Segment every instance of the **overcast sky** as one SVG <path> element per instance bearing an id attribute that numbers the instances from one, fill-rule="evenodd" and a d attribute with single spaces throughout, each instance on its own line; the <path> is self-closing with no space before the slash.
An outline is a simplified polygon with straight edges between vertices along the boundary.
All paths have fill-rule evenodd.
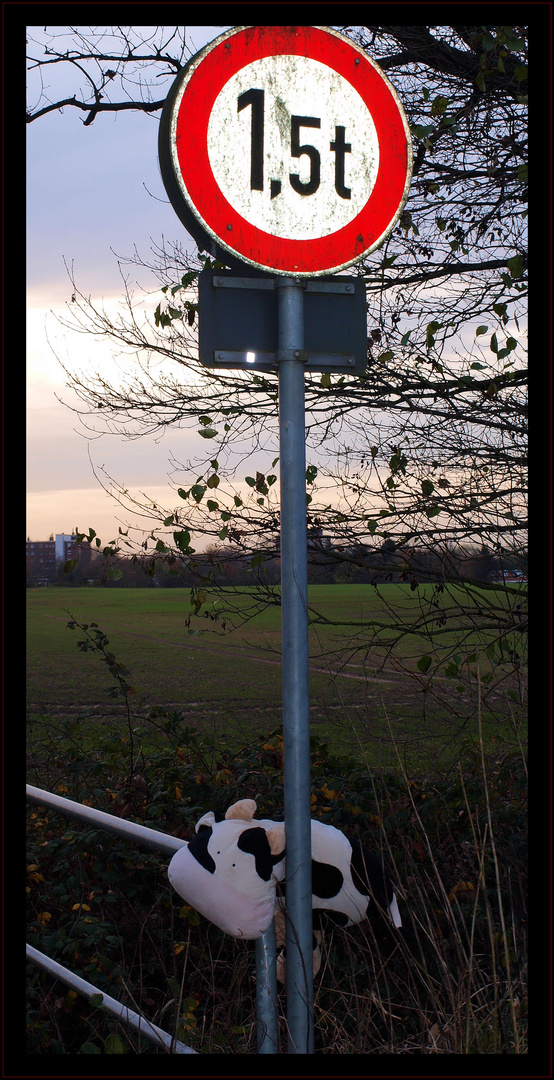
<path id="1" fill-rule="evenodd" d="M 99 115 L 91 126 L 84 127 L 81 112 L 68 107 L 63 114 L 53 112 L 27 125 L 27 527 L 27 535 L 33 540 L 47 539 L 50 534 L 94 527 L 104 541 L 114 538 L 124 513 L 101 489 L 91 470 L 88 439 L 76 432 L 78 418 L 55 397 L 69 397 L 61 368 L 47 340 L 69 367 L 110 370 L 110 349 L 86 337 L 67 333 L 56 321 L 56 315 L 66 315 L 72 291 L 63 260 L 73 267 L 78 288 L 84 294 L 114 304 L 123 294 L 117 256 L 132 255 L 135 247 L 147 261 L 152 243 L 162 239 L 186 241 L 186 234 L 166 196 L 158 167 L 157 144 L 159 117 L 132 112 Z M 172 429 L 160 443 L 149 437 L 131 442 L 109 435 L 90 443 L 90 454 L 96 466 L 102 466 L 130 490 L 139 489 L 166 505 L 174 505 L 167 478 L 171 452 L 180 460 L 196 454 L 199 438 L 193 433 Z M 187 26 L 187 41 L 193 53 L 222 32 L 226 27 Z M 137 276 L 140 283 L 153 290 L 157 282 L 144 271 L 130 267 L 126 271 Z M 58 68 L 50 68 L 50 99 L 56 100 Z M 43 28 L 29 28 L 29 36 L 39 36 Z M 159 293 L 151 303 L 154 308 L 161 297 Z"/>

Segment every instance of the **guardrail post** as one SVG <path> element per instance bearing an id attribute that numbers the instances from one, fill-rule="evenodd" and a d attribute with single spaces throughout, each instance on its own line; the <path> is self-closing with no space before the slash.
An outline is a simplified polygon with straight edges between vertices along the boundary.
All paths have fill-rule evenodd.
<path id="1" fill-rule="evenodd" d="M 303 287 L 300 278 L 275 278 L 275 285 L 278 290 L 278 352 L 281 515 L 281 572 L 285 823 L 286 833 L 286 968 L 288 1053 L 313 1053 L 312 898 L 311 873 L 310 742 L 308 658 L 306 483 L 303 306 Z"/>

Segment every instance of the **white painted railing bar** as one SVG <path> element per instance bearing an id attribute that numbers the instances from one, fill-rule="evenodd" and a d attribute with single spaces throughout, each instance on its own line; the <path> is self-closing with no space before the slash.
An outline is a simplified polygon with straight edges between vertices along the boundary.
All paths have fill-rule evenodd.
<path id="1" fill-rule="evenodd" d="M 195 1050 L 176 1040 L 168 1033 L 149 1021 L 145 1017 L 123 1005 L 118 1001 L 39 951 L 29 944 L 26 944 L 26 958 L 88 1000 L 95 996 L 100 996 L 102 1000 L 100 1007 L 130 1026 L 138 1033 L 149 1041 L 175 1054 L 198 1054 Z"/>
<path id="2" fill-rule="evenodd" d="M 151 850 L 157 850 L 171 856 L 187 842 L 181 839 L 118 817 L 30 785 L 26 785 L 27 801 L 55 811 L 62 815 L 128 840 Z M 255 944 L 256 950 L 257 1036 L 258 1054 L 278 1053 L 278 1024 L 276 978 L 276 954 L 275 933 L 273 925 Z M 69 978 L 83 984 L 94 994 L 102 992 L 27 944 L 27 957 L 77 990 L 76 982 L 68 983 Z M 172 1039 L 169 1035 L 109 997 L 103 994 L 105 1006 L 108 1000 L 113 1001 L 118 1010 L 123 1010 L 165 1038 Z M 178 1053 L 196 1053 L 193 1049 L 185 1048 L 172 1051 Z M 149 1038 L 147 1030 L 143 1026 L 141 1033 Z M 185 1046 L 176 1042 L 174 1046 Z"/>
<path id="3" fill-rule="evenodd" d="M 132 841 L 141 846 L 161 851 L 171 856 L 184 845 L 185 841 L 178 838 L 115 816 L 35 787 L 26 785 L 27 800 L 54 810 L 63 815 Z"/>

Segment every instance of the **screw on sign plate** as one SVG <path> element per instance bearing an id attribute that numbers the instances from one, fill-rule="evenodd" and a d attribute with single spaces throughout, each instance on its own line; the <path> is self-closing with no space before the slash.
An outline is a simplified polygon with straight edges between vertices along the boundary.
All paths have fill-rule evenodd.
<path id="1" fill-rule="evenodd" d="M 175 81 L 163 111 L 160 129 L 160 167 L 171 202 L 184 224 L 200 243 L 215 244 L 233 266 L 233 259 L 270 272 L 304 277 L 328 275 L 354 264 L 381 244 L 399 217 L 407 197 L 411 175 L 411 142 L 406 119 L 394 88 L 374 62 L 348 38 L 326 27 L 235 27 L 212 42 L 192 58 Z"/>

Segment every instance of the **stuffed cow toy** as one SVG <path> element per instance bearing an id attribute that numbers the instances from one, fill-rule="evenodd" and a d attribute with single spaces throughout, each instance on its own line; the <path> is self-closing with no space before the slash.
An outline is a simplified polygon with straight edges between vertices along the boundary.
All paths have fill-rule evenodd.
<path id="1" fill-rule="evenodd" d="M 210 921 L 232 936 L 253 939 L 261 937 L 275 917 L 278 947 L 283 946 L 285 937 L 286 871 L 285 823 L 255 818 L 256 802 L 248 799 L 233 804 L 220 821 L 212 811 L 206 814 L 196 823 L 196 836 L 173 856 L 168 871 L 170 883 L 180 896 Z M 345 928 L 360 922 L 376 909 L 387 912 L 394 926 L 399 928 L 402 924 L 393 887 L 379 860 L 358 839 L 351 839 L 334 827 L 312 819 L 312 902 L 314 926 L 314 975 L 320 966 L 319 940 L 326 920 Z M 278 963 L 277 976 L 284 982 L 284 960 L 281 954 Z"/>

